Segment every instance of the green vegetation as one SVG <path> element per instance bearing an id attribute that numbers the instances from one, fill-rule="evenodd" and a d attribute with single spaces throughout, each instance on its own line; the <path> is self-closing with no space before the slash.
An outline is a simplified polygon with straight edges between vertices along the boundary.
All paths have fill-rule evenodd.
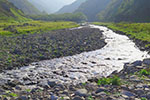
<path id="1" fill-rule="evenodd" d="M 79 7 L 75 12 L 81 12 L 87 16 L 89 22 L 90 21 L 97 21 L 98 19 L 97 14 L 98 16 L 98 12 L 99 13 L 105 9 L 109 3 L 110 2 L 113 0 L 86 0 L 86 2 L 82 3 Z"/>
<path id="2" fill-rule="evenodd" d="M 32 5 L 28 0 L 7 0 L 12 3 L 16 6 L 16 7 L 20 9 L 27 15 L 33 15 L 42 14 L 39 10 Z"/>
<path id="3" fill-rule="evenodd" d="M 143 69 L 139 72 L 141 76 L 142 75 L 145 75 L 146 76 L 150 75 L 150 69 Z"/>
<path id="4" fill-rule="evenodd" d="M 143 97 L 143 98 L 140 99 L 142 100 L 147 100 L 147 99 Z"/>
<path id="5" fill-rule="evenodd" d="M 149 28 L 150 24 L 150 23 L 108 23 L 94 22 L 94 24 L 98 25 L 102 25 L 107 26 L 107 27 L 112 29 L 116 31 L 121 31 L 125 33 L 125 34 L 130 36 L 131 38 L 136 39 L 147 42 L 150 42 L 150 26 Z M 146 46 L 144 47 L 150 47 L 149 43 L 144 45 Z"/>
<path id="6" fill-rule="evenodd" d="M 20 22 L 29 20 L 31 19 L 25 18 L 25 16 L 22 11 L 18 9 L 12 4 L 6 0 L 0 0 L 0 22 L 11 22 L 15 20 L 16 21 L 20 21 Z"/>
<path id="7" fill-rule="evenodd" d="M 31 34 L 36 33 L 40 33 L 48 31 L 62 29 L 69 28 L 78 27 L 78 25 L 76 23 L 72 22 L 51 22 L 35 21 L 26 21 L 28 22 L 23 22 L 21 23 L 17 22 L 13 22 L 7 23 L 9 22 L 4 23 L 6 22 L 1 22 L 0 25 L 0 35 L 13 35 L 26 34 L 30 33 Z"/>
<path id="8" fill-rule="evenodd" d="M 121 85 L 121 79 L 117 76 L 115 76 L 111 78 L 103 78 L 99 79 L 97 84 L 100 85 Z"/>
<path id="9" fill-rule="evenodd" d="M 150 14 L 149 12 L 150 8 L 149 3 L 150 5 L 150 1 L 146 0 L 111 0 L 111 1 L 104 10 L 100 12 L 98 16 L 100 21 L 113 22 L 120 22 L 124 21 L 129 22 L 150 22 Z"/>
<path id="10" fill-rule="evenodd" d="M 30 16 L 31 19 L 36 20 L 52 21 L 70 21 L 79 22 L 86 21 L 87 18 L 86 17 L 83 13 L 67 13 L 63 14 L 57 14 L 43 15 L 36 15 Z"/>
<path id="11" fill-rule="evenodd" d="M 8 97 L 6 96 L 11 97 L 17 97 L 19 96 L 15 93 L 8 91 L 6 91 L 6 95 L 4 96 Z"/>

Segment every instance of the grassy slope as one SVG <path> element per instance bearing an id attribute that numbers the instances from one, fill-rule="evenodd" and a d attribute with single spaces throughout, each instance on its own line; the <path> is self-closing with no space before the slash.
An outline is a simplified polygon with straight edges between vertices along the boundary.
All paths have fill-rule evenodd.
<path id="1" fill-rule="evenodd" d="M 114 30 L 121 31 L 128 35 L 130 35 L 131 38 L 134 38 L 139 40 L 144 41 L 150 42 L 150 26 L 149 28 L 150 24 L 150 23 L 106 23 L 94 22 L 94 24 L 99 25 L 104 25 Z M 145 45 L 145 47 L 149 47 L 148 46 L 150 47 L 150 45 L 146 44 L 148 45 Z"/>
<path id="2" fill-rule="evenodd" d="M 12 3 L 18 8 L 22 10 L 25 14 L 30 15 L 32 15 L 43 14 L 29 2 L 27 1 L 29 0 L 7 0 Z"/>
<path id="3" fill-rule="evenodd" d="M 150 8 L 150 5 L 149 7 L 150 1 L 148 0 L 112 0 L 112 2 L 107 6 L 105 10 L 102 11 L 99 15 L 99 17 L 100 21 L 115 22 L 127 21 L 130 22 L 149 22 L 150 20 L 150 16 L 149 18 L 150 14 L 149 12 Z"/>
<path id="4" fill-rule="evenodd" d="M 11 22 L 15 20 L 16 21 L 21 21 L 19 22 L 23 21 L 26 21 L 30 19 L 26 18 L 25 18 L 24 14 L 12 4 L 10 3 L 6 0 L 0 0 L 0 22 L 7 22 L 5 21 L 10 22 Z"/>

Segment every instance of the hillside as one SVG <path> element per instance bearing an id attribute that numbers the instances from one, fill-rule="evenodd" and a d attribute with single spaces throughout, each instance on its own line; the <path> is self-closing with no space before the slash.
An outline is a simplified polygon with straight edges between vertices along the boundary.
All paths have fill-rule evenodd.
<path id="1" fill-rule="evenodd" d="M 30 15 L 35 15 L 40 14 L 42 13 L 29 2 L 27 1 L 29 0 L 7 0 L 10 2 L 14 4 L 17 8 L 22 10 L 25 14 Z"/>
<path id="2" fill-rule="evenodd" d="M 58 14 L 63 13 L 71 13 L 75 11 L 77 8 L 78 10 L 78 8 L 82 3 L 86 1 L 87 0 L 76 0 L 76 1 L 69 5 L 67 5 L 60 9 L 57 13 L 60 13 Z"/>
<path id="3" fill-rule="evenodd" d="M 60 9 L 65 5 L 67 5 L 73 2 L 75 0 L 27 0 L 34 5 L 37 9 L 43 12 L 44 11 L 49 14 L 51 13 L 55 13 L 56 12 Z"/>
<path id="4" fill-rule="evenodd" d="M 22 21 L 23 20 L 27 20 L 27 17 L 26 19 L 23 13 L 23 12 L 18 9 L 12 4 L 6 0 L 0 0 L 0 21 L 7 21 L 18 20 Z"/>
<path id="5" fill-rule="evenodd" d="M 150 8 L 150 1 L 148 0 L 112 0 L 112 1 L 107 7 L 107 8 L 100 13 L 99 16 L 100 21 L 111 21 L 118 22 L 122 21 L 135 22 L 150 22 L 150 12 L 149 14 Z"/>
<path id="6" fill-rule="evenodd" d="M 101 11 L 105 9 L 105 8 L 111 0 L 87 0 L 85 3 L 81 4 L 77 10 L 74 12 L 80 12 L 84 13 L 87 17 L 89 21 L 96 21 L 97 19 L 97 14 L 101 12 Z"/>

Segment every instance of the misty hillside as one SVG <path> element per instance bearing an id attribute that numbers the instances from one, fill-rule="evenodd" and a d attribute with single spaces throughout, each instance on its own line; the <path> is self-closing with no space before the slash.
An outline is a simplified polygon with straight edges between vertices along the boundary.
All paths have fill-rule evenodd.
<path id="1" fill-rule="evenodd" d="M 28 15 L 33 15 L 40 14 L 42 13 L 29 2 L 27 1 L 29 0 L 7 0 L 10 2 L 14 4 L 17 8 L 21 9 L 24 13 Z"/>
<path id="2" fill-rule="evenodd" d="M 31 2 L 35 7 L 41 11 L 44 11 L 50 14 L 51 13 L 57 12 L 58 10 L 64 6 L 69 4 L 73 2 L 75 0 L 29 0 L 29 2 Z"/>
<path id="3" fill-rule="evenodd" d="M 89 21 L 96 21 L 97 19 L 97 14 L 101 12 L 101 11 L 105 9 L 105 8 L 111 0 L 87 0 L 85 3 L 81 4 L 81 6 L 74 12 L 80 12 L 84 13 L 87 17 Z"/>
<path id="4" fill-rule="evenodd" d="M 6 0 L 0 0 L 0 21 L 4 21 L 8 20 L 6 21 L 17 20 L 26 20 L 26 18 L 24 16 L 23 12 L 18 9 L 12 4 Z"/>
<path id="5" fill-rule="evenodd" d="M 82 3 L 86 1 L 87 0 L 76 0 L 76 1 L 69 5 L 67 5 L 60 9 L 57 13 L 71 13 L 75 11 L 77 8 L 78 10 L 78 8 Z"/>
<path id="6" fill-rule="evenodd" d="M 148 0 L 112 0 L 112 1 L 107 7 L 104 11 L 99 14 L 100 21 L 112 21 L 116 22 L 123 21 L 141 22 L 145 22 L 150 21 L 150 12 L 149 14 L 150 8 L 150 1 Z"/>

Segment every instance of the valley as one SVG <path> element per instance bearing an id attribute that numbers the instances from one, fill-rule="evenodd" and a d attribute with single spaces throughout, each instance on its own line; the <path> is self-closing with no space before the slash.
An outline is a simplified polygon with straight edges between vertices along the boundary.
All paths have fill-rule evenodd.
<path id="1" fill-rule="evenodd" d="M 0 0 L 0 100 L 150 100 L 150 24 L 150 17 L 149 13 L 150 7 L 150 2 L 147 0 L 54 0 L 56 1 L 48 0 Z"/>

